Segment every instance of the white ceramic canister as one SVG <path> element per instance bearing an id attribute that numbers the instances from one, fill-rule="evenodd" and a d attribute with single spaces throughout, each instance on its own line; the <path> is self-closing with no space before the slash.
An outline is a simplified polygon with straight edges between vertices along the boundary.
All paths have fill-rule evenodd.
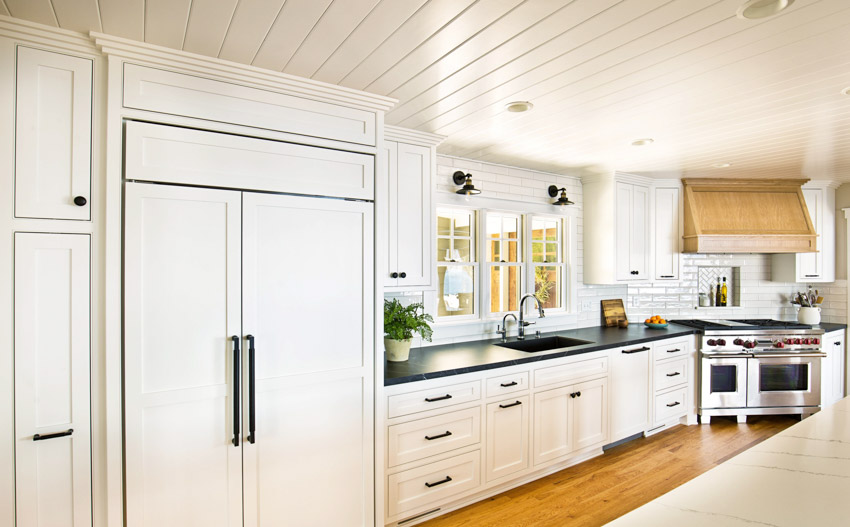
<path id="1" fill-rule="evenodd" d="M 821 317 L 820 311 L 820 307 L 800 307 L 797 314 L 798 322 L 805 324 L 816 325 L 820 323 Z"/>

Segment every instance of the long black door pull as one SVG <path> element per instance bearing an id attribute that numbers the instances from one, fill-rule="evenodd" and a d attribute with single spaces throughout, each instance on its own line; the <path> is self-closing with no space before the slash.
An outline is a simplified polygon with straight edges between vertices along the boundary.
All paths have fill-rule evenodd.
<path id="1" fill-rule="evenodd" d="M 248 441 L 253 445 L 256 439 L 255 428 L 255 416 L 256 412 L 255 397 L 256 384 L 255 367 L 255 337 L 252 335 L 246 335 L 249 345 L 248 354 L 249 366 L 249 391 L 248 395 L 249 401 L 249 428 Z"/>
<path id="2" fill-rule="evenodd" d="M 232 444 L 237 447 L 239 446 L 240 416 L 240 359 L 239 336 L 235 335 L 231 337 L 233 348 L 233 435 Z"/>
<path id="3" fill-rule="evenodd" d="M 68 430 L 61 432 L 49 434 L 35 434 L 33 437 L 33 441 L 39 441 L 57 438 L 69 436 L 73 434 L 73 429 L 68 429 Z"/>

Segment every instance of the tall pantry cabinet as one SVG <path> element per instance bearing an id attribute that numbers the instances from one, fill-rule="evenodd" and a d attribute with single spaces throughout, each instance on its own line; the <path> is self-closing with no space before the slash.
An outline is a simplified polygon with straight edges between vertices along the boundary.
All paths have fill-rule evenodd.
<path id="1" fill-rule="evenodd" d="M 0 108 L 0 143 L 2 203 L 0 207 L 0 238 L 4 247 L 0 273 L 7 278 L 0 286 L 0 332 L 9 339 L 0 346 L 0 384 L 5 388 L 0 398 L 0 414 L 3 418 L 0 461 L 0 524 L 22 527 L 49 526 L 90 526 L 93 522 L 93 456 L 100 455 L 93 446 L 92 389 L 97 360 L 92 348 L 95 337 L 92 270 L 96 262 L 92 257 L 97 233 L 93 221 L 101 204 L 95 197 L 97 191 L 96 126 L 95 82 L 100 66 L 93 45 L 85 39 L 66 35 L 61 38 L 31 28 L 20 32 L 6 21 L 0 25 Z"/>

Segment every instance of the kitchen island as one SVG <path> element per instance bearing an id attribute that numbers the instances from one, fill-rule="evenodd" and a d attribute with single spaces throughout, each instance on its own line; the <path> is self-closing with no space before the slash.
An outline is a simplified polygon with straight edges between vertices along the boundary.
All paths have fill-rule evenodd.
<path id="1" fill-rule="evenodd" d="M 726 525 L 800 526 L 805 525 L 832 526 L 847 526 L 850 515 L 850 398 L 846 398 L 768 439 L 681 486 L 608 524 L 613 527 L 687 525 L 692 527 Z"/>

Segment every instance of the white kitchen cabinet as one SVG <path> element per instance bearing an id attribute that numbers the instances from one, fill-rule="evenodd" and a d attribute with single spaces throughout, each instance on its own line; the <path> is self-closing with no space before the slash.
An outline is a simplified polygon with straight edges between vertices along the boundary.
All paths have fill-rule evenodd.
<path id="1" fill-rule="evenodd" d="M 590 284 L 613 284 L 651 279 L 651 255 L 650 211 L 651 204 L 650 183 L 649 179 L 618 173 L 583 180 L 584 212 L 584 233 L 583 238 L 585 263 L 583 281 Z"/>
<path id="2" fill-rule="evenodd" d="M 681 189 L 677 187 L 655 187 L 654 191 L 653 210 L 653 229 L 654 239 L 653 256 L 654 280 L 678 280 L 680 272 L 680 262 L 682 235 L 681 204 Z"/>
<path id="3" fill-rule="evenodd" d="M 652 363 L 652 394 L 650 419 L 652 428 L 657 429 L 676 422 L 684 416 L 692 412 L 696 393 L 696 386 L 693 376 L 695 369 L 695 359 L 692 355 L 692 337 L 680 337 L 652 343 L 654 350 Z"/>
<path id="4" fill-rule="evenodd" d="M 608 424 L 607 419 L 607 395 L 608 381 L 605 377 L 534 394 L 533 443 L 533 461 L 535 466 L 556 461 L 574 452 L 605 443 L 607 439 Z"/>
<path id="5" fill-rule="evenodd" d="M 802 190 L 810 217 L 817 235 L 816 247 L 818 252 L 802 253 L 776 254 L 772 255 L 772 280 L 778 282 L 813 283 L 830 283 L 835 281 L 835 187 L 828 184 L 810 183 L 803 186 Z"/>
<path id="6" fill-rule="evenodd" d="M 638 433 L 645 432 L 649 427 L 651 418 L 650 411 L 650 383 L 652 352 L 652 343 L 634 345 L 611 350 L 608 355 L 611 368 L 611 407 L 610 412 L 611 442 L 615 442 Z"/>
<path id="7" fill-rule="evenodd" d="M 616 190 L 616 225 L 614 234 L 616 241 L 616 278 L 620 281 L 644 280 L 649 278 L 649 187 L 623 182 L 618 182 Z"/>
<path id="8" fill-rule="evenodd" d="M 92 60 L 18 45 L 16 68 L 15 169 L 15 216 L 21 218 L 37 218 L 83 220 L 91 220 L 92 110 Z"/>
<path id="9" fill-rule="evenodd" d="M 201 524 L 206 525 L 371 525 L 373 521 L 373 439 L 372 427 L 373 315 L 372 204 L 363 202 L 136 183 L 126 184 L 125 323 L 125 397 L 127 525 Z M 330 248 L 346 257 L 346 266 L 324 256 Z M 334 338 L 316 338 L 327 331 L 326 320 L 334 320 Z M 335 496 L 334 507 L 327 507 L 328 495 Z"/>
<path id="10" fill-rule="evenodd" d="M 488 404 L 486 411 L 486 478 L 487 482 L 505 477 L 528 468 L 529 464 L 529 399 L 528 394 Z"/>
<path id="11" fill-rule="evenodd" d="M 57 525 L 80 527 L 92 525 L 92 488 L 90 406 L 90 236 L 85 234 L 15 233 L 14 304 L 15 324 L 14 353 L 16 525 L 20 527 L 52 526 Z"/>
<path id="12" fill-rule="evenodd" d="M 825 407 L 834 404 L 844 397 L 845 375 L 845 339 L 844 330 L 824 334 L 822 347 L 827 356 L 821 360 L 821 374 L 822 406 Z"/>
<path id="13" fill-rule="evenodd" d="M 427 288 L 432 285 L 434 263 L 435 221 L 432 198 L 435 167 L 436 145 L 442 140 L 442 136 L 387 126 L 385 130 L 384 152 L 380 177 L 387 194 L 379 191 L 379 198 L 386 194 L 386 225 L 385 230 L 387 238 L 384 286 L 400 288 L 412 287 Z"/>

